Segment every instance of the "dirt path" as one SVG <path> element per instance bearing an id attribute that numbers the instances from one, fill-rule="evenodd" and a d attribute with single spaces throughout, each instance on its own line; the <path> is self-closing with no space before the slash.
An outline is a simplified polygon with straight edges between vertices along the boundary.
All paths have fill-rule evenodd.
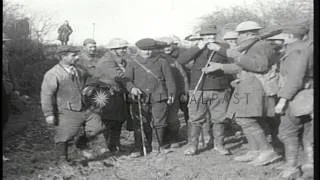
<path id="1" fill-rule="evenodd" d="M 226 146 L 230 148 L 233 155 L 227 156 L 222 156 L 213 150 L 207 150 L 195 156 L 187 157 L 182 154 L 186 146 L 177 149 L 173 149 L 173 152 L 163 155 L 152 155 L 134 159 L 130 159 L 127 155 L 130 150 L 126 151 L 119 156 L 112 156 L 107 153 L 105 157 L 95 161 L 89 162 L 88 166 L 74 165 L 73 166 L 65 163 L 55 163 L 53 156 L 53 129 L 48 128 L 44 121 L 38 104 L 33 103 L 23 115 L 15 118 L 22 118 L 26 124 L 25 128 L 9 136 L 5 137 L 5 153 L 11 160 L 3 163 L 3 179 L 22 179 L 70 179 L 103 180 L 107 179 L 114 180 L 210 180 L 264 180 L 274 176 L 279 172 L 273 168 L 281 163 L 280 162 L 264 167 L 256 167 L 233 161 L 232 158 L 236 155 L 244 153 L 246 149 L 246 143 L 240 147 L 234 147 L 238 143 L 228 143 Z M 133 142 L 133 137 L 131 133 L 124 130 L 121 136 L 121 143 L 129 149 Z M 96 143 L 96 148 L 101 148 L 105 147 L 101 136 Z"/>

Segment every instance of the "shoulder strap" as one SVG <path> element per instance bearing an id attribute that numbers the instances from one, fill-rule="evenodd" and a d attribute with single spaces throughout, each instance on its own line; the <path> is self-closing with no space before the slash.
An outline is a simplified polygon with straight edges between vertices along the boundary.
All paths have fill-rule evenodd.
<path id="1" fill-rule="evenodd" d="M 161 81 L 158 76 L 157 76 L 149 69 L 145 66 L 139 62 L 134 58 L 133 57 L 133 61 L 138 65 L 146 72 L 151 75 L 159 81 L 161 82 Z"/>

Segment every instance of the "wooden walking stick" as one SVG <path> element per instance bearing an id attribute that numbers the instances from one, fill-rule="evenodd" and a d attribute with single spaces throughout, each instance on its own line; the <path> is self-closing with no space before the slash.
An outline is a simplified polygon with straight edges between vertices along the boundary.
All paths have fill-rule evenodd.
<path id="1" fill-rule="evenodd" d="M 143 149 L 143 153 L 145 157 L 147 154 L 145 143 L 144 132 L 142 114 L 141 103 L 140 98 L 141 100 L 141 95 L 138 95 L 138 104 L 139 114 L 140 124 L 141 134 Z"/>

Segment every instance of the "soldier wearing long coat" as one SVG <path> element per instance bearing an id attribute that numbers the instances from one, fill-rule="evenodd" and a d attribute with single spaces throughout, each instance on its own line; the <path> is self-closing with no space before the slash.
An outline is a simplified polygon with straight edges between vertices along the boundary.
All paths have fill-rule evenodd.
<path id="1" fill-rule="evenodd" d="M 294 23 L 287 26 L 284 31 L 290 35 L 285 39 L 286 47 L 285 54 L 280 63 L 280 89 L 278 93 L 279 101 L 275 108 L 276 112 L 282 114 L 279 129 L 279 137 L 285 145 L 286 164 L 281 168 L 283 170 L 280 175 L 285 178 L 297 173 L 298 173 L 299 141 L 299 133 L 301 129 L 303 129 L 302 140 L 306 159 L 302 167 L 303 172 L 308 169 L 313 170 L 313 138 L 310 138 L 310 133 L 314 130 L 312 130 L 313 100 L 313 45 L 308 41 L 303 41 L 302 37 L 308 32 L 308 28 L 301 24 Z"/>

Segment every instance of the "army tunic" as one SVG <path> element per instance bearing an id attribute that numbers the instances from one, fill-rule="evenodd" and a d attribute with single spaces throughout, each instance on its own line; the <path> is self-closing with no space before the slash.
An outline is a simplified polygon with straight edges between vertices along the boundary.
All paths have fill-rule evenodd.
<path id="1" fill-rule="evenodd" d="M 312 49 L 305 41 L 297 41 L 293 43 L 288 45 L 287 44 L 285 56 L 281 61 L 280 68 L 281 81 L 280 90 L 278 94 L 279 97 L 287 99 L 289 104 L 285 111 L 285 115 L 281 116 L 281 122 L 279 128 L 279 136 L 282 140 L 288 138 L 293 137 L 297 137 L 300 129 L 304 127 L 304 138 L 307 138 L 308 140 L 312 140 L 312 138 L 306 136 L 311 130 L 311 123 L 310 119 L 307 120 L 301 117 L 294 116 L 299 112 L 294 112 L 295 109 L 291 109 L 290 103 L 297 98 L 297 94 L 302 91 L 308 89 L 313 89 L 313 51 L 309 51 Z M 299 97 L 303 100 L 299 106 L 304 107 L 310 106 L 310 98 L 303 98 Z"/>
<path id="2" fill-rule="evenodd" d="M 197 47 L 193 47 L 188 50 L 183 52 L 179 57 L 178 62 L 182 64 L 185 64 L 193 60 L 194 60 L 194 64 L 191 69 L 191 73 L 190 88 L 189 95 L 191 99 L 190 101 L 189 108 L 190 122 L 196 124 L 202 124 L 207 122 L 214 123 L 223 123 L 226 118 L 226 114 L 231 92 L 230 86 L 229 84 L 232 79 L 232 75 L 224 74 L 222 71 L 210 73 L 205 75 L 202 80 L 198 89 L 197 93 L 193 96 L 193 91 L 202 73 L 201 69 L 204 68 L 210 56 L 213 52 L 206 48 L 201 50 Z M 226 56 L 226 50 L 229 46 L 226 44 L 221 44 L 221 49 L 215 53 L 210 61 L 221 63 L 230 63 L 228 58 Z"/>

